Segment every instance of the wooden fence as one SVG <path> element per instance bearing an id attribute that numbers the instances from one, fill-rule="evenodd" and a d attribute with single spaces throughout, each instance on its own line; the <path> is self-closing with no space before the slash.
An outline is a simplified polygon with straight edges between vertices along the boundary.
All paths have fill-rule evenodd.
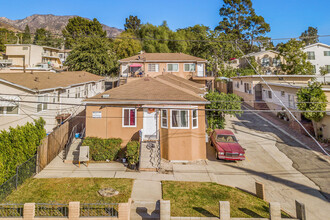
<path id="1" fill-rule="evenodd" d="M 58 156 L 62 157 L 63 156 L 58 154 L 64 149 L 67 142 L 70 134 L 73 128 L 73 127 L 77 125 L 77 132 L 82 132 L 85 126 L 85 111 L 83 111 L 76 116 L 70 119 L 61 125 L 55 128 L 47 137 L 42 140 L 42 144 L 38 147 L 38 172 L 39 172 L 45 168 L 56 156 Z"/>

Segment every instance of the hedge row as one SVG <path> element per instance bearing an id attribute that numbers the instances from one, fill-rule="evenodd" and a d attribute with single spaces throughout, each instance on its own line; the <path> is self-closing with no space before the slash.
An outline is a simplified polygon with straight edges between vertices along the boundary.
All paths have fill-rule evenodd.
<path id="1" fill-rule="evenodd" d="M 139 162 L 139 158 L 140 144 L 138 141 L 131 141 L 127 143 L 127 146 L 126 157 L 128 161 L 128 163 L 134 165 L 138 163 Z"/>
<path id="2" fill-rule="evenodd" d="M 118 138 L 104 139 L 93 137 L 86 137 L 81 145 L 85 146 L 89 146 L 91 159 L 95 161 L 107 161 L 105 160 L 113 161 L 113 160 L 117 159 L 118 154 L 121 149 L 122 139 Z"/>
<path id="3" fill-rule="evenodd" d="M 4 130 L 0 131 L 0 185 L 16 173 L 16 167 L 24 162 L 36 154 L 37 149 L 40 144 L 42 139 L 46 136 L 46 132 L 44 128 L 45 122 L 42 118 L 33 121 L 34 123 L 28 123 L 23 126 L 18 126 L 15 128 L 10 127 L 8 131 Z"/>

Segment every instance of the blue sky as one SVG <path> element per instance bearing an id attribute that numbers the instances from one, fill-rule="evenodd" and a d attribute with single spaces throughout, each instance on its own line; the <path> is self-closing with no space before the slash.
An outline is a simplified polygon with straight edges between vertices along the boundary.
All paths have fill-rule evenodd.
<path id="1" fill-rule="evenodd" d="M 77 15 L 84 17 L 92 18 L 96 17 L 100 22 L 112 27 L 122 28 L 126 18 L 131 14 L 136 15 L 141 19 L 143 23 L 151 23 L 157 25 L 161 24 L 165 19 L 171 29 L 183 28 L 197 24 L 202 24 L 214 28 L 220 20 L 219 10 L 222 5 L 221 0 L 151 0 L 58 0 L 54 1 L 42 0 L 22 0 L 10 1 L 0 0 L 1 4 L 1 13 L 0 15 L 12 19 L 20 19 L 33 14 Z M 273 38 L 292 37 L 298 36 L 309 26 L 318 27 L 320 35 L 330 34 L 330 18 L 329 14 L 330 0 L 253 0 L 253 6 L 258 14 L 263 16 L 268 23 L 270 23 L 272 29 L 268 36 Z M 330 44 L 330 37 L 320 39 L 321 42 Z"/>

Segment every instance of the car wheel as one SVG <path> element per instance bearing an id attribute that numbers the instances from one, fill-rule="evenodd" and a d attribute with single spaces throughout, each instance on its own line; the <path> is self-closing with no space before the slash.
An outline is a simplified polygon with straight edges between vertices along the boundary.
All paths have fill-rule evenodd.
<path id="1" fill-rule="evenodd" d="M 216 160 L 219 160 L 218 156 L 218 152 L 216 150 L 215 152 L 215 156 Z"/>

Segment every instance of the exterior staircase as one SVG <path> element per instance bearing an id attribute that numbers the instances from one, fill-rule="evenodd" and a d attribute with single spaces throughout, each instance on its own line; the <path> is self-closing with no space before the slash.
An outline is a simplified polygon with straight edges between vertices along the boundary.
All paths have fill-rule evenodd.
<path id="1" fill-rule="evenodd" d="M 140 149 L 140 155 L 139 166 L 139 170 L 148 171 L 157 171 L 160 165 L 160 159 L 161 161 L 160 154 L 160 149 L 159 142 L 155 140 L 156 141 L 142 141 Z"/>
<path id="2" fill-rule="evenodd" d="M 67 154 L 64 162 L 67 163 L 71 163 L 78 162 L 79 158 L 79 149 L 81 145 L 83 140 L 80 138 L 73 138 L 71 145 L 69 147 L 68 152 Z"/>
<path id="3" fill-rule="evenodd" d="M 254 108 L 258 110 L 270 110 L 270 109 L 267 104 L 268 103 L 266 103 L 262 101 L 259 101 L 254 103 Z"/>

